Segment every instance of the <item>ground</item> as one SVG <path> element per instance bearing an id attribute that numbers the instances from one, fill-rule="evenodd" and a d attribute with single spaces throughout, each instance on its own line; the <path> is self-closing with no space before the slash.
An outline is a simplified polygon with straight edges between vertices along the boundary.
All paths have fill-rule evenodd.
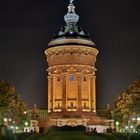
<path id="1" fill-rule="evenodd" d="M 19 134 L 15 136 L 11 139 L 7 138 L 7 139 L 3 137 L 0 137 L 0 140 L 138 140 L 140 139 L 140 135 L 139 134 L 131 135 L 129 138 L 129 134 L 122 133 L 120 134 L 115 133 L 113 134 L 109 133 L 99 134 L 88 133 L 82 132 L 52 132 L 48 134 L 43 134 L 31 133 L 33 134 L 29 133 Z"/>

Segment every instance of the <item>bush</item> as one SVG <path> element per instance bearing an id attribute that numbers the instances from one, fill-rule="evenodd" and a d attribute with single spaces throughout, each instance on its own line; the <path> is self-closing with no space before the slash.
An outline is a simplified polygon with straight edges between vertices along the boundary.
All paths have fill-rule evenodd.
<path id="1" fill-rule="evenodd" d="M 0 125 L 0 135 L 5 136 L 6 136 L 7 131 L 7 127 L 3 125 Z"/>
<path id="2" fill-rule="evenodd" d="M 50 128 L 49 126 L 48 133 L 53 132 L 55 132 L 60 131 L 60 127 L 56 126 L 51 126 Z"/>
<path id="3" fill-rule="evenodd" d="M 53 126 L 49 127 L 48 132 L 48 133 L 52 132 L 65 131 L 82 131 L 82 132 L 86 131 L 86 127 L 84 126 L 79 125 L 77 126 L 71 127 L 73 126 L 70 126 L 66 125 L 61 127 L 55 126 Z"/>
<path id="4" fill-rule="evenodd" d="M 75 127 L 65 125 L 65 126 L 60 127 L 61 131 L 85 131 L 86 129 L 86 127 L 84 126 L 79 126 L 81 125 L 77 126 L 73 126 Z"/>
<path id="5" fill-rule="evenodd" d="M 140 134 L 132 134 L 134 135 L 130 135 L 130 140 L 140 140 Z"/>

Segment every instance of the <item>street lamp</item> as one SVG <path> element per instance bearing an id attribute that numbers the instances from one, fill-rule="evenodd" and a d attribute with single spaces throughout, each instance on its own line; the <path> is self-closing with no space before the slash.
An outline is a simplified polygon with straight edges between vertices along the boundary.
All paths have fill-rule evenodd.
<path id="1" fill-rule="evenodd" d="M 27 127 L 29 124 L 27 121 L 23 124 L 25 125 L 24 130 L 24 132 L 29 132 L 29 128 Z"/>
<path id="2" fill-rule="evenodd" d="M 17 126 L 15 128 L 16 130 L 16 134 L 18 131 L 19 127 Z"/>
<path id="3" fill-rule="evenodd" d="M 7 122 L 7 118 L 5 116 L 4 121 L 5 122 Z"/>
<path id="4" fill-rule="evenodd" d="M 26 110 L 25 112 L 24 110 L 23 114 L 27 114 Z"/>
<path id="5" fill-rule="evenodd" d="M 125 126 L 126 132 L 128 132 L 129 127 L 127 126 Z"/>
<path id="6" fill-rule="evenodd" d="M 131 131 L 132 133 L 135 132 L 134 126 L 132 125 L 130 125 Z"/>
<path id="7" fill-rule="evenodd" d="M 119 129 L 119 122 L 118 121 L 114 124 L 116 124 L 116 130 L 118 133 Z"/>
<path id="8" fill-rule="evenodd" d="M 13 120 L 10 118 L 7 120 L 10 122 Z"/>
<path id="9" fill-rule="evenodd" d="M 4 121 L 4 125 L 7 126 L 8 124 L 8 119 L 6 117 L 2 120 Z"/>
<path id="10" fill-rule="evenodd" d="M 140 117 L 139 118 L 138 116 L 137 121 L 140 121 Z"/>
<path id="11" fill-rule="evenodd" d="M 136 118 L 132 118 L 132 121 L 136 121 Z"/>
<path id="12" fill-rule="evenodd" d="M 26 127 L 27 127 L 29 123 L 27 121 L 24 123 Z"/>
<path id="13" fill-rule="evenodd" d="M 124 127 L 127 129 L 128 129 L 128 126 Z"/>
<path id="14" fill-rule="evenodd" d="M 130 127 L 132 130 L 134 128 L 132 124 Z"/>
<path id="15" fill-rule="evenodd" d="M 13 121 L 12 124 L 13 122 L 13 133 L 16 133 L 15 124 L 17 122 Z"/>

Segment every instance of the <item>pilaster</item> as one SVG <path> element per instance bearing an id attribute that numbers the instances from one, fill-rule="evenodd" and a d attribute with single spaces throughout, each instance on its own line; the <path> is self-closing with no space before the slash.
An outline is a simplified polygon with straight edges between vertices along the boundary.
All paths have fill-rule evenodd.
<path id="1" fill-rule="evenodd" d="M 80 74 L 78 77 L 78 111 L 82 111 L 82 95 L 81 97 L 82 93 L 82 76 Z"/>
<path id="2" fill-rule="evenodd" d="M 62 111 L 66 111 L 66 75 L 62 75 Z"/>

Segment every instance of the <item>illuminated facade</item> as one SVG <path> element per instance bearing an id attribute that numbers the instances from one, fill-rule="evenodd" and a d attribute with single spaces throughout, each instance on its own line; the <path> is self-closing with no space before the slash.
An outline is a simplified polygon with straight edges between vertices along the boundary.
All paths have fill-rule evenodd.
<path id="1" fill-rule="evenodd" d="M 95 66 L 96 58 L 98 51 L 95 47 L 95 43 L 89 39 L 88 35 L 84 33 L 84 32 L 77 24 L 79 17 L 75 12 L 75 7 L 72 0 L 71 0 L 68 9 L 68 13 L 64 17 L 66 24 L 66 26 L 55 36 L 53 40 L 49 42 L 48 47 L 45 51 L 46 57 L 47 57 L 48 67 L 48 115 L 50 120 L 54 122 L 59 126 L 64 125 L 86 125 L 86 121 L 91 117 L 95 116 L 96 110 L 96 76 L 95 74 L 96 70 Z"/>

